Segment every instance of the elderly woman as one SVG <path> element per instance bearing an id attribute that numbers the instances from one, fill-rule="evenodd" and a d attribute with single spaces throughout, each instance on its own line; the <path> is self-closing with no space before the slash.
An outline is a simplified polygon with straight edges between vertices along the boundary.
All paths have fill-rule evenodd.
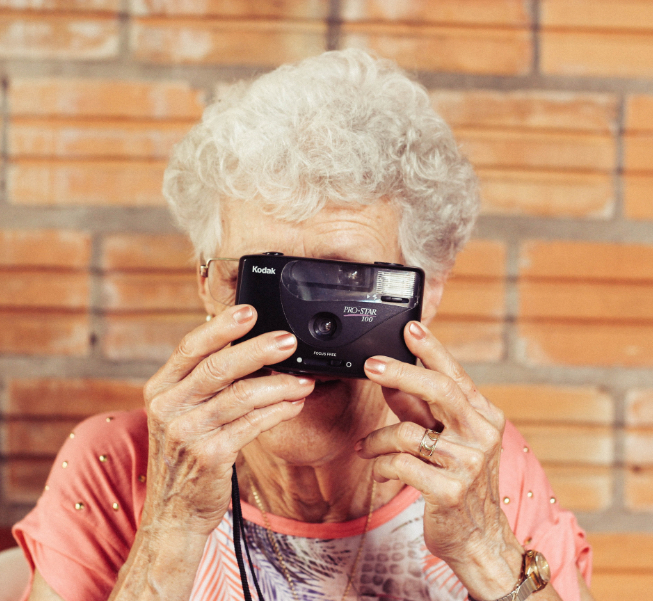
<path id="1" fill-rule="evenodd" d="M 229 345 L 252 329 L 259 316 L 251 305 L 233 306 L 237 263 L 219 262 L 208 278 L 199 278 L 199 292 L 210 319 L 184 338 L 168 362 L 145 386 L 146 411 L 101 415 L 80 425 L 63 447 L 38 506 L 14 531 L 34 571 L 29 600 L 239 600 L 244 598 L 233 545 L 232 466 L 237 465 L 248 546 L 264 600 L 403 599 L 407 600 L 524 599 L 577 601 L 591 598 L 581 574 L 589 578 L 589 548 L 572 515 L 557 506 L 538 462 L 521 437 L 427 328 L 436 313 L 446 276 L 470 232 L 478 207 L 475 178 L 468 162 L 460 156 L 449 129 L 431 107 L 427 93 L 391 63 L 351 50 L 334 52 L 278 69 L 232 91 L 206 110 L 203 119 L 176 148 L 165 177 L 164 192 L 201 259 L 277 251 L 290 255 L 367 262 L 405 263 L 422 267 L 427 273 L 421 323 L 412 321 L 404 329 L 405 344 L 421 362 L 412 366 L 379 354 L 365 362 L 367 379 L 340 379 L 284 374 L 265 368 L 293 355 L 297 338 L 286 330 L 266 333 L 234 346 Z"/>

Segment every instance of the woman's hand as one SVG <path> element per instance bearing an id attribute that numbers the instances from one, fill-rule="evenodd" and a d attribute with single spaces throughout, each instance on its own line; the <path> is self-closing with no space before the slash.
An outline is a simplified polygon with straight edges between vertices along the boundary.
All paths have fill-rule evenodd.
<path id="1" fill-rule="evenodd" d="M 378 481 L 397 479 L 420 490 L 425 500 L 424 531 L 426 545 L 431 553 L 447 562 L 473 597 L 481 599 L 499 598 L 512 590 L 520 573 L 523 550 L 511 530 L 500 503 L 499 490 L 499 468 L 503 430 L 505 423 L 503 413 L 483 396 L 463 369 L 430 332 L 417 322 L 410 322 L 404 332 L 407 346 L 421 361 L 425 367 L 414 366 L 385 357 L 370 358 L 366 363 L 366 373 L 371 380 L 381 385 L 388 404 L 401 421 L 397 424 L 374 431 L 356 445 L 361 457 L 375 458 L 374 477 Z M 444 426 L 432 455 L 420 454 L 420 444 L 427 429 L 440 430 Z"/>
<path id="2" fill-rule="evenodd" d="M 256 312 L 251 306 L 241 305 L 226 310 L 185 337 L 169 360 L 145 386 L 145 399 L 148 413 L 149 447 L 148 483 L 143 522 L 207 535 L 218 526 L 230 503 L 232 467 L 240 450 L 262 432 L 296 416 L 303 407 L 303 399 L 311 393 L 314 386 L 313 379 L 282 374 L 249 376 L 264 366 L 284 360 L 295 351 L 296 337 L 286 332 L 270 332 L 234 346 L 228 344 L 247 333 L 256 322 Z"/>

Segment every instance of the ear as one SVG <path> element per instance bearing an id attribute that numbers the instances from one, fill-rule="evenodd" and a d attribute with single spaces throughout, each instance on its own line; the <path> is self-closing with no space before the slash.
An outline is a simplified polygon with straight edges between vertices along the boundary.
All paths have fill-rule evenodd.
<path id="1" fill-rule="evenodd" d="M 435 316 L 438 308 L 441 301 L 445 282 L 448 274 L 446 273 L 437 277 L 431 277 L 426 279 L 425 286 L 422 313 L 421 322 L 428 326 Z"/>
<path id="2" fill-rule="evenodd" d="M 220 312 L 217 307 L 216 303 L 210 295 L 208 284 L 208 278 L 200 276 L 200 263 L 199 259 L 196 263 L 196 274 L 198 285 L 198 293 L 207 314 L 213 316 L 217 315 Z"/>

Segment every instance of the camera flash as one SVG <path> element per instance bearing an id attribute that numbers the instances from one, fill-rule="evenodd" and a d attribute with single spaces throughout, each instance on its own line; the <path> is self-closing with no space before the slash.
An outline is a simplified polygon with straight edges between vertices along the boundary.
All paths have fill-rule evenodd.
<path id="1" fill-rule="evenodd" d="M 414 293 L 414 288 L 416 273 L 412 271 L 396 271 L 378 271 L 376 282 L 376 293 L 385 296 L 409 298 L 413 297 Z"/>

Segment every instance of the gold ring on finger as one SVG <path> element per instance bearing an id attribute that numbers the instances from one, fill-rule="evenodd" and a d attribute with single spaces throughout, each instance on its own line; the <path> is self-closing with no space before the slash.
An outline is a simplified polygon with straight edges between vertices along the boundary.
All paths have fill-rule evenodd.
<path id="1" fill-rule="evenodd" d="M 441 433 L 430 429 L 426 429 L 419 446 L 419 454 L 424 457 L 431 457 L 435 449 L 441 434 Z"/>

